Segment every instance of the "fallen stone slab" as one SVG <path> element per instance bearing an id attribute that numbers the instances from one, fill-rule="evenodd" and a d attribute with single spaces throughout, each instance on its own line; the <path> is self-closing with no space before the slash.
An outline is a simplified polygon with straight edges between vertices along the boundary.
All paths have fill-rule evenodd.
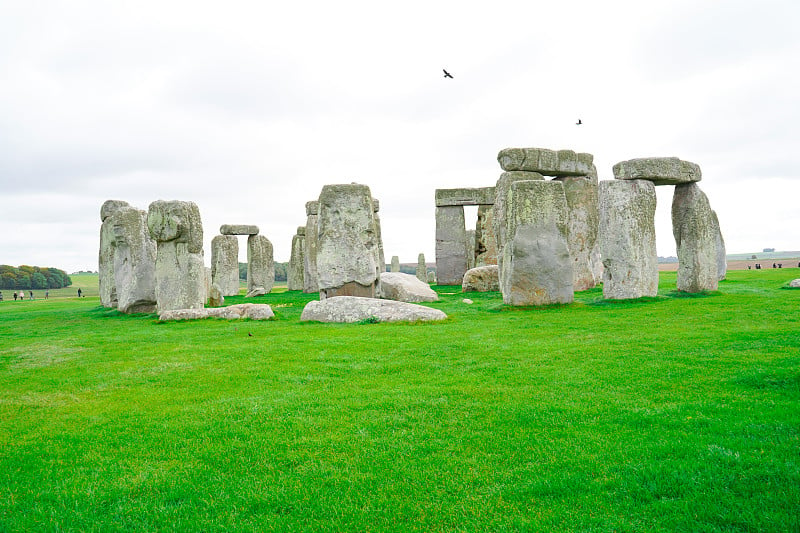
<path id="1" fill-rule="evenodd" d="M 588 153 L 577 153 L 571 150 L 553 150 L 541 148 L 507 148 L 500 151 L 497 158 L 503 171 L 521 171 L 536 172 L 546 176 L 560 177 L 571 176 L 583 176 L 596 177 L 597 173 L 593 161 L 593 155 Z"/>
<path id="2" fill-rule="evenodd" d="M 426 282 L 422 282 L 414 275 L 398 272 L 388 272 L 380 274 L 380 292 L 381 298 L 403 302 L 421 302 L 438 301 L 438 295 Z"/>
<path id="3" fill-rule="evenodd" d="M 640 158 L 619 162 L 613 166 L 614 178 L 620 180 L 631 180 L 640 179 L 650 181 L 657 185 L 674 185 L 701 181 L 701 171 L 699 165 L 691 162 L 681 160 L 676 157 L 659 157 L 657 158 Z"/>
<path id="4" fill-rule="evenodd" d="M 245 297 L 248 298 L 260 296 L 267 294 L 266 288 L 262 287 L 255 287 L 247 292 Z"/>
<path id="5" fill-rule="evenodd" d="M 800 278 L 799 278 L 791 281 L 788 286 L 792 288 L 800 288 Z"/>
<path id="6" fill-rule="evenodd" d="M 255 320 L 266 320 L 275 316 L 270 306 L 266 304 L 238 304 L 233 306 L 214 308 L 192 309 L 181 309 L 165 311 L 159 315 L 159 320 L 163 321 L 200 319 L 213 317 L 233 320 L 247 318 Z"/>
<path id="7" fill-rule="evenodd" d="M 479 292 L 500 291 L 499 280 L 499 269 L 498 265 L 485 265 L 487 266 L 476 267 L 467 271 L 464 276 L 462 284 L 462 292 Z"/>
<path id="8" fill-rule="evenodd" d="M 373 320 L 381 322 L 416 321 L 433 321 L 446 319 L 447 315 L 441 311 L 416 304 L 387 300 L 350 296 L 337 296 L 318 301 L 311 301 L 305 307 L 301 315 L 301 321 L 314 321 L 330 323 L 351 323 L 369 320 Z"/>
<path id="9" fill-rule="evenodd" d="M 226 224 L 220 226 L 220 233 L 223 235 L 255 235 L 259 234 L 259 230 L 258 226 L 254 225 L 230 225 Z"/>

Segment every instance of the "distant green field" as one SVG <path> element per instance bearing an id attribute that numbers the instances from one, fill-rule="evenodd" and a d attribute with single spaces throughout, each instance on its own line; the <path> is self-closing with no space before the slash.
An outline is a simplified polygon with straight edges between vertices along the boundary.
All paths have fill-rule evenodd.
<path id="1" fill-rule="evenodd" d="M 334 325 L 298 322 L 302 307 L 317 295 L 283 291 L 254 300 L 272 305 L 277 318 L 265 322 L 216 320 L 161 323 L 152 315 L 126 316 L 99 306 L 97 296 L 0 303 L 0 531 L 800 531 L 800 291 L 783 288 L 800 270 L 731 271 L 716 294 L 686 295 L 674 292 L 675 272 L 662 272 L 659 297 L 623 302 L 603 301 L 600 288 L 577 294 L 575 304 L 536 309 L 505 307 L 499 293 L 462 293 L 455 287 L 436 287 L 442 300 L 429 305 L 450 315 L 443 323 Z"/>

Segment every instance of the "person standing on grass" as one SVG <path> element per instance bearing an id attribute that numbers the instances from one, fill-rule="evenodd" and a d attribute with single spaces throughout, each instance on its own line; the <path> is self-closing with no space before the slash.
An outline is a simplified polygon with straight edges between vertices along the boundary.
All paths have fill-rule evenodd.
<path id="1" fill-rule="evenodd" d="M 31 300 L 35 299 L 34 298 L 33 291 L 29 291 L 30 299 Z"/>
<path id="2" fill-rule="evenodd" d="M 45 299 L 48 299 L 49 297 L 49 289 L 46 289 L 45 294 Z"/>
<path id="3" fill-rule="evenodd" d="M 13 294 L 14 301 L 16 301 L 18 297 L 18 295 L 16 291 Z"/>
<path id="4" fill-rule="evenodd" d="M 24 291 L 20 291 L 19 294 L 20 301 L 23 301 L 24 299 Z"/>
<path id="5" fill-rule="evenodd" d="M 77 291 L 78 297 L 80 298 L 82 294 L 81 288 L 78 288 Z"/>

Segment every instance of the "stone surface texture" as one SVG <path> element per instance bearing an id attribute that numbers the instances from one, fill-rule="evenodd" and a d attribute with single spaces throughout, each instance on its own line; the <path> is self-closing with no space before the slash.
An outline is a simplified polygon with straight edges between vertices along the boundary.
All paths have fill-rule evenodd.
<path id="1" fill-rule="evenodd" d="M 400 272 L 400 266 L 399 257 L 397 256 L 392 256 L 391 260 L 390 271 L 395 273 Z"/>
<path id="2" fill-rule="evenodd" d="M 319 301 L 311 301 L 305 307 L 301 315 L 301 321 L 315 321 L 333 323 L 351 323 L 365 321 L 393 322 L 404 321 L 412 322 L 444 320 L 448 317 L 441 311 L 416 304 L 389 300 L 348 296 L 338 296 Z"/>
<path id="3" fill-rule="evenodd" d="M 476 254 L 476 232 L 473 228 L 466 231 L 466 238 L 465 243 L 467 263 L 467 269 L 471 269 L 475 266 Z"/>
<path id="4" fill-rule="evenodd" d="M 500 287 L 505 304 L 518 306 L 535 306 L 570 303 L 574 300 L 572 263 L 568 246 L 567 204 L 563 184 L 557 181 L 521 181 L 512 184 L 507 197 L 506 236 L 507 241 L 503 249 L 503 258 L 499 274 Z"/>
<path id="5" fill-rule="evenodd" d="M 156 243 L 150 236 L 147 224 L 147 212 L 131 207 L 122 207 L 106 220 L 111 222 L 115 241 L 114 252 L 114 283 L 116 288 L 117 304 L 118 310 L 124 313 L 152 313 L 156 311 Z"/>
<path id="6" fill-rule="evenodd" d="M 226 225 L 228 224 L 220 226 L 220 233 L 223 235 L 255 235 L 259 233 L 259 228 L 255 225 Z"/>
<path id="7" fill-rule="evenodd" d="M 247 256 L 248 260 L 247 279 L 247 287 L 248 293 L 257 288 L 263 288 L 267 294 L 273 289 L 275 279 L 273 250 L 273 246 L 269 239 L 263 235 L 249 235 L 247 242 Z"/>
<path id="8" fill-rule="evenodd" d="M 306 240 L 305 231 L 305 227 L 299 227 L 297 233 L 293 236 L 291 246 L 290 259 L 287 271 L 287 290 L 294 291 L 298 291 L 303 290 L 304 286 L 305 254 L 305 244 Z M 302 230 L 302 235 L 299 231 Z"/>
<path id="9" fill-rule="evenodd" d="M 437 278 L 440 285 L 459 285 L 467 268 L 466 230 L 463 206 L 446 206 L 444 207 L 436 207 L 436 240 L 435 245 Z"/>
<path id="10" fill-rule="evenodd" d="M 573 287 L 575 291 L 582 291 L 595 287 L 600 280 L 595 275 L 592 254 L 596 247 L 598 235 L 599 215 L 598 184 L 589 177 L 566 177 L 557 179 L 563 183 L 568 209 L 568 245 L 573 267 Z"/>
<path id="11" fill-rule="evenodd" d="M 494 205 L 479 205 L 477 212 L 477 219 L 475 231 L 475 266 L 496 265 L 498 260 L 498 252 L 493 223 L 494 215 Z"/>
<path id="12" fill-rule="evenodd" d="M 614 178 L 621 180 L 633 180 L 640 179 L 651 181 L 656 185 L 674 185 L 701 181 L 701 168 L 695 163 L 681 160 L 676 157 L 661 157 L 659 158 L 642 158 L 619 162 L 613 166 Z"/>
<path id="13" fill-rule="evenodd" d="M 726 249 L 719 222 L 718 217 L 715 211 L 712 211 L 712 224 L 714 225 L 716 249 L 717 276 L 719 281 L 726 279 L 727 269 Z"/>
<path id="14" fill-rule="evenodd" d="M 311 201 L 306 203 L 306 212 L 307 216 L 306 225 L 305 255 L 304 260 L 303 292 L 308 294 L 319 291 L 316 260 L 317 256 L 318 230 L 318 201 Z"/>
<path id="15" fill-rule="evenodd" d="M 435 201 L 436 207 L 467 205 L 490 205 L 494 203 L 495 193 L 494 187 L 486 187 L 483 188 L 436 189 L 435 193 Z"/>
<path id="16" fill-rule="evenodd" d="M 416 276 L 409 274 L 398 272 L 381 273 L 381 288 L 380 297 L 386 299 L 405 302 L 423 302 L 438 301 L 438 296 L 436 292 L 432 290 L 428 284 L 419 280 Z"/>
<path id="17" fill-rule="evenodd" d="M 546 176 L 560 177 L 569 176 L 585 176 L 596 177 L 597 173 L 593 163 L 593 155 L 586 153 L 577 153 L 571 150 L 553 150 L 541 148 L 508 148 L 500 151 L 497 158 L 503 171 L 521 171 L 536 172 Z"/>
<path id="18" fill-rule="evenodd" d="M 380 265 L 380 244 L 375 219 L 373 202 L 369 187 L 358 184 L 324 185 L 319 198 L 319 210 L 317 254 L 317 271 L 320 295 L 321 299 L 339 295 L 352 295 L 373 297 L 377 294 L 380 270 L 385 269 L 385 265 Z"/>
<path id="19" fill-rule="evenodd" d="M 274 313 L 269 305 L 265 304 L 239 304 L 226 307 L 191 309 L 180 309 L 165 311 L 159 314 L 159 320 L 163 321 L 180 320 L 189 320 L 209 318 L 219 318 L 233 320 L 246 318 L 253 320 L 266 320 L 274 317 Z"/>
<path id="20" fill-rule="evenodd" d="M 119 200 L 108 200 L 102 204 L 100 211 L 101 223 L 99 242 L 98 269 L 99 294 L 102 307 L 110 308 L 117 307 L 117 293 L 114 276 L 114 256 L 116 243 L 113 231 L 113 223 L 109 218 L 121 208 L 130 206 L 127 202 Z"/>
<path id="21" fill-rule="evenodd" d="M 186 201 L 168 201 L 158 200 L 149 205 L 147 223 L 150 235 L 157 242 L 156 269 L 156 291 L 157 309 L 159 313 L 170 310 L 203 308 L 206 299 L 205 268 L 203 261 L 203 229 L 199 210 L 196 204 Z"/>
<path id="22" fill-rule="evenodd" d="M 499 267 L 496 265 L 486 265 L 473 268 L 467 271 L 464 276 L 462 284 L 462 292 L 480 292 L 499 291 Z"/>
<path id="23" fill-rule="evenodd" d="M 428 281 L 427 271 L 427 267 L 424 254 L 420 253 L 418 256 L 418 263 L 416 269 L 416 276 L 421 282 L 427 283 Z"/>
<path id="24" fill-rule="evenodd" d="M 789 286 L 789 287 L 796 288 L 800 288 L 800 278 L 790 281 Z"/>
<path id="25" fill-rule="evenodd" d="M 209 294 L 208 305 L 212 307 L 219 307 L 224 305 L 224 297 L 220 288 L 217 284 L 212 284 Z"/>
<path id="26" fill-rule="evenodd" d="M 607 299 L 633 299 L 648 296 L 656 296 L 658 287 L 658 270 L 654 220 L 656 205 L 656 197 L 654 183 L 644 180 L 621 181 L 609 180 L 600 182 L 599 196 L 600 206 L 599 238 L 603 267 L 603 297 Z"/>
<path id="27" fill-rule="evenodd" d="M 675 238 L 678 258 L 677 285 L 678 290 L 691 293 L 717 290 L 718 286 L 717 242 L 718 224 L 715 220 L 708 199 L 696 183 L 675 185 L 672 207 L 673 234 Z"/>
<path id="28" fill-rule="evenodd" d="M 544 176 L 538 173 L 517 171 L 518 172 L 504 172 L 499 178 L 495 186 L 496 196 L 492 214 L 492 224 L 495 236 L 495 240 L 497 252 L 497 264 L 500 265 L 502 261 L 502 251 L 505 245 L 506 237 L 507 198 L 512 184 L 519 181 L 544 180 Z"/>
<path id="29" fill-rule="evenodd" d="M 239 280 L 239 272 L 238 257 L 239 251 L 238 238 L 233 235 L 216 235 L 211 242 L 211 258 L 212 282 L 218 286 L 223 296 L 233 296 L 238 295 L 240 287 Z"/>

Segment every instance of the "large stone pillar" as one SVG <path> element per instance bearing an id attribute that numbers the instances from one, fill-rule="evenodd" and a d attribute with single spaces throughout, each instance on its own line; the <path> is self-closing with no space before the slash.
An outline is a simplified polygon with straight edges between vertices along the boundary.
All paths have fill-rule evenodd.
<path id="1" fill-rule="evenodd" d="M 318 219 L 318 201 L 308 201 L 305 206 L 307 215 L 304 266 L 303 289 L 303 293 L 313 293 L 319 290 L 317 271 Z"/>
<path id="2" fill-rule="evenodd" d="M 658 289 L 658 273 L 654 218 L 656 206 L 655 187 L 651 181 L 641 180 L 612 180 L 599 182 L 600 219 L 599 226 L 600 250 L 604 269 L 603 276 L 603 297 L 609 299 L 632 299 L 648 296 L 656 296 Z"/>
<path id="3" fill-rule="evenodd" d="M 418 263 L 416 269 L 416 278 L 425 283 L 428 283 L 427 268 L 424 253 L 420 253 L 418 256 Z"/>
<path id="4" fill-rule="evenodd" d="M 573 286 L 575 291 L 582 291 L 595 287 L 598 281 L 595 276 L 592 254 L 597 242 L 599 218 L 598 187 L 596 181 L 589 177 L 562 177 L 555 179 L 563 183 L 568 209 L 568 243 L 573 265 Z"/>
<path id="5" fill-rule="evenodd" d="M 441 285 L 461 285 L 463 276 L 467 269 L 466 230 L 463 205 L 456 206 L 444 206 L 436 207 L 436 271 L 437 283 Z"/>
<path id="6" fill-rule="evenodd" d="M 495 188 L 495 200 L 493 206 L 492 222 L 495 235 L 495 240 L 498 252 L 497 259 L 497 264 L 501 267 L 503 256 L 503 250 L 506 242 L 507 210 L 507 198 L 512 184 L 519 181 L 540 180 L 544 180 L 544 176 L 536 172 L 522 171 L 503 172 L 497 182 Z"/>
<path id="7" fill-rule="evenodd" d="M 727 268 L 726 249 L 719 222 L 716 212 L 712 210 L 712 220 L 715 227 L 717 260 L 717 268 L 718 280 L 723 280 L 726 278 Z"/>
<path id="8" fill-rule="evenodd" d="M 563 184 L 556 181 L 523 181 L 512 183 L 506 199 L 506 242 L 503 249 L 503 258 L 499 277 L 504 303 L 519 306 L 570 303 L 574 300 L 572 266 L 567 241 L 567 207 Z"/>
<path id="9" fill-rule="evenodd" d="M 269 293 L 272 289 L 274 285 L 275 274 L 274 270 L 273 247 L 269 239 L 262 235 L 249 235 L 247 242 L 247 255 L 248 259 L 247 280 L 247 288 L 248 294 L 254 291 L 260 292 L 262 288 L 265 293 Z"/>
<path id="10" fill-rule="evenodd" d="M 719 281 L 717 262 L 717 235 L 719 231 L 718 220 L 716 223 L 707 198 L 696 183 L 675 185 L 672 207 L 672 222 L 678 257 L 677 286 L 678 290 L 692 293 L 717 290 Z"/>
<path id="11" fill-rule="evenodd" d="M 238 242 L 238 238 L 234 235 L 217 235 L 212 239 L 211 246 L 211 259 L 212 283 L 217 285 L 222 296 L 235 296 L 239 294 L 240 287 L 239 280 L 239 272 L 238 255 L 239 251 Z"/>
<path id="12" fill-rule="evenodd" d="M 300 226 L 292 239 L 290 260 L 287 272 L 287 289 L 291 291 L 296 290 L 303 290 L 304 284 L 305 247 L 306 235 L 306 230 L 305 226 Z"/>
<path id="13" fill-rule="evenodd" d="M 487 205 L 478 205 L 477 218 L 475 233 L 475 241 L 476 245 L 475 256 L 475 266 L 496 265 L 498 260 L 498 252 L 493 220 L 494 205 L 491 204 Z"/>
<path id="14" fill-rule="evenodd" d="M 117 309 L 124 313 L 152 313 L 156 311 L 156 243 L 150 236 L 147 224 L 148 212 L 130 207 L 122 207 L 110 217 L 112 224 L 115 241 L 114 268 L 114 276 L 117 298 Z"/>
<path id="15" fill-rule="evenodd" d="M 381 272 L 385 271 L 386 266 L 385 253 L 382 240 L 381 223 L 379 214 L 380 208 L 379 209 L 380 204 L 378 199 L 372 198 L 374 213 L 374 222 L 376 230 L 376 238 L 378 243 L 376 259 L 378 265 Z M 380 284 L 380 277 L 378 280 L 378 287 Z"/>
<path id="16" fill-rule="evenodd" d="M 114 276 L 114 258 L 116 242 L 113 230 L 113 223 L 109 218 L 123 207 L 130 207 L 129 203 L 118 200 L 107 200 L 101 207 L 100 215 L 101 223 L 98 262 L 98 277 L 100 301 L 103 306 L 109 308 L 117 307 L 118 299 Z"/>
<path id="17" fill-rule="evenodd" d="M 192 202 L 159 200 L 150 204 L 147 221 L 150 234 L 157 244 L 156 267 L 156 296 L 158 312 L 177 309 L 202 309 L 206 298 L 205 277 L 205 267 L 203 263 L 203 231 L 199 208 Z"/>

